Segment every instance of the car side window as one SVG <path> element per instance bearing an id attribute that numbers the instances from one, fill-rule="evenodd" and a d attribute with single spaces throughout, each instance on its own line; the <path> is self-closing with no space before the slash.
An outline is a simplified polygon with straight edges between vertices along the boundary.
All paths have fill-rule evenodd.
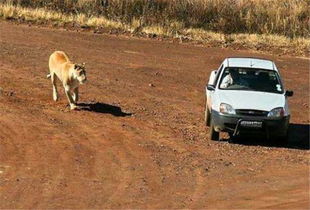
<path id="1" fill-rule="evenodd" d="M 223 68 L 223 63 L 218 70 L 216 74 L 216 75 L 213 85 L 216 86 L 217 86 L 217 85 L 219 78 L 220 75 Z"/>

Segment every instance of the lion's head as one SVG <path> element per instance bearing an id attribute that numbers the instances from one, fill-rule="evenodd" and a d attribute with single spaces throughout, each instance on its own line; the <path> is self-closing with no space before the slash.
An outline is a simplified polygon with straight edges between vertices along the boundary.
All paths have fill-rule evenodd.
<path id="1" fill-rule="evenodd" d="M 85 63 L 81 63 L 83 64 L 74 64 L 74 72 L 76 79 L 81 83 L 79 84 L 84 84 L 87 80 L 86 74 Z"/>

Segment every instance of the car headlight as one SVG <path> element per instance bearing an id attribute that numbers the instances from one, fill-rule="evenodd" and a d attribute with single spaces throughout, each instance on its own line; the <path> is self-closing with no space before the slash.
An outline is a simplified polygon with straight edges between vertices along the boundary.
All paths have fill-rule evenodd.
<path id="1" fill-rule="evenodd" d="M 285 112 L 283 107 L 280 107 L 272 109 L 268 114 L 268 117 L 283 117 L 285 113 Z"/>
<path id="2" fill-rule="evenodd" d="M 232 106 L 228 104 L 222 103 L 220 105 L 220 113 L 227 114 L 236 114 L 236 113 Z"/>

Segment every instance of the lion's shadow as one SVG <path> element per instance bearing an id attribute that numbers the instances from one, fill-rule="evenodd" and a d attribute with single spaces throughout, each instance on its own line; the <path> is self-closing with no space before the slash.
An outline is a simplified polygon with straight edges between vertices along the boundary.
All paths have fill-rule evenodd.
<path id="1" fill-rule="evenodd" d="M 117 117 L 123 117 L 130 116 L 133 114 L 131 113 L 127 113 L 122 111 L 122 109 L 118 106 L 97 102 L 95 103 L 79 103 L 78 105 L 80 110 L 82 110 L 99 113 L 106 114 L 110 114 Z"/>

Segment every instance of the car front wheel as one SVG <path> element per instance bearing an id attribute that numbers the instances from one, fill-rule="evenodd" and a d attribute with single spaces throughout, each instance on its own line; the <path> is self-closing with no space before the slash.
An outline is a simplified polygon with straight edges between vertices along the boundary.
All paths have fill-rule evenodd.
<path id="1" fill-rule="evenodd" d="M 206 102 L 205 111 L 205 122 L 206 126 L 210 126 L 210 112 L 208 108 L 207 104 Z"/>
<path id="2" fill-rule="evenodd" d="M 275 139 L 275 143 L 281 145 L 285 146 L 286 145 L 289 143 L 290 135 L 289 136 L 289 132 L 287 129 L 286 135 L 280 136 L 276 136 Z"/>
<path id="3" fill-rule="evenodd" d="M 214 141 L 218 141 L 219 139 L 219 132 L 215 131 L 213 123 L 211 121 L 210 130 L 210 139 Z"/>

